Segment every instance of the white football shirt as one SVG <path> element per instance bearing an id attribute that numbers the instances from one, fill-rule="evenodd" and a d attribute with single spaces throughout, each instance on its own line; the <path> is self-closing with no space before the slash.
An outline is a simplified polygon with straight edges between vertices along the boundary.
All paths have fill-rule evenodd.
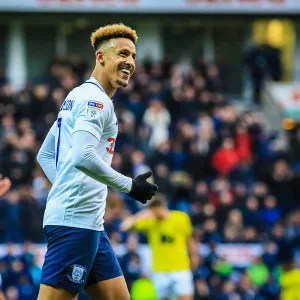
<path id="1" fill-rule="evenodd" d="M 52 188 L 49 193 L 44 218 L 44 225 L 58 225 L 99 230 L 104 230 L 103 225 L 104 221 L 103 218 L 105 210 L 107 191 L 106 185 L 88 176 L 84 173 L 73 166 L 72 159 L 72 136 L 75 131 L 86 131 L 94 135 L 100 141 L 96 152 L 106 164 L 110 165 L 113 157 L 115 143 L 118 131 L 118 122 L 114 110 L 113 102 L 107 95 L 97 80 L 92 77 L 83 84 L 70 92 L 61 107 L 57 120 L 50 130 L 55 137 L 55 155 L 56 173 Z M 124 187 L 123 191 L 128 191 L 129 182 L 130 178 L 124 176 Z"/>

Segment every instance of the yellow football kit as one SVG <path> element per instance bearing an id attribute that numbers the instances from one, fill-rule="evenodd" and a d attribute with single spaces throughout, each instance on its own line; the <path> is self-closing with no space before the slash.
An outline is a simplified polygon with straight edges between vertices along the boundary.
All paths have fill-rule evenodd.
<path id="1" fill-rule="evenodd" d="M 295 269 L 283 273 L 281 276 L 280 280 L 281 292 L 281 299 L 284 300 L 300 300 L 300 270 Z"/>
<path id="2" fill-rule="evenodd" d="M 176 271 L 189 270 L 190 268 L 189 258 L 187 248 L 187 239 L 192 235 L 192 226 L 189 217 L 186 213 L 172 210 L 167 219 L 159 220 L 152 218 L 138 220 L 134 228 L 135 230 L 143 233 L 147 236 L 148 242 L 152 251 L 153 271 L 156 272 L 171 272 Z"/>

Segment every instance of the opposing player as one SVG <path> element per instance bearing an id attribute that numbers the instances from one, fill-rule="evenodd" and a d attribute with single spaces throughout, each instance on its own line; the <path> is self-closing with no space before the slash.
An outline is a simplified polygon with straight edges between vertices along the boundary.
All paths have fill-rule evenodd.
<path id="1" fill-rule="evenodd" d="M 192 228 L 190 220 L 187 214 L 183 212 L 168 209 L 166 205 L 163 195 L 156 195 L 149 204 L 149 208 L 141 211 L 125 219 L 121 225 L 121 229 L 125 231 L 132 229 L 144 233 L 147 237 L 152 253 L 153 282 L 159 299 L 167 299 L 175 294 L 179 300 L 189 300 L 193 299 L 194 287 L 191 269 L 196 269 L 199 262 L 199 258 L 196 248 L 196 244 L 192 236 Z"/>
<path id="2" fill-rule="evenodd" d="M 138 38 L 136 32 L 123 24 L 114 24 L 97 29 L 91 36 L 91 43 L 95 50 L 96 66 L 89 80 L 71 91 L 60 108 L 57 120 L 51 128 L 38 154 L 37 158 L 46 175 L 53 184 L 48 197 L 43 224 L 48 240 L 48 246 L 42 273 L 41 283 L 38 300 L 63 300 L 74 299 L 83 288 L 92 299 L 115 300 L 126 300 L 131 299 L 121 270 L 109 240 L 104 230 L 103 220 L 108 186 L 126 193 L 133 198 L 143 203 L 151 199 L 157 190 L 157 186 L 148 182 L 147 178 L 151 176 L 151 171 L 132 179 L 117 172 L 110 167 L 117 135 L 117 122 L 111 98 L 118 87 L 126 87 L 135 69 L 135 60 L 136 56 L 135 45 Z"/>

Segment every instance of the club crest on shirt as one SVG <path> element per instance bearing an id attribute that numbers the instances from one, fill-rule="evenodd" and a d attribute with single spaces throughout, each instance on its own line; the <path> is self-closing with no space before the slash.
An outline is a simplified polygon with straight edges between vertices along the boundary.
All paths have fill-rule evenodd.
<path id="1" fill-rule="evenodd" d="M 88 117 L 95 119 L 100 117 L 102 111 L 104 107 L 104 104 L 100 102 L 94 101 L 88 101 L 88 105 L 87 112 Z"/>
<path id="2" fill-rule="evenodd" d="M 71 266 L 72 272 L 71 276 L 69 275 L 67 275 L 68 279 L 73 282 L 76 283 L 83 283 L 84 281 L 83 276 L 86 271 L 85 267 L 84 267 L 80 265 L 75 264 Z"/>

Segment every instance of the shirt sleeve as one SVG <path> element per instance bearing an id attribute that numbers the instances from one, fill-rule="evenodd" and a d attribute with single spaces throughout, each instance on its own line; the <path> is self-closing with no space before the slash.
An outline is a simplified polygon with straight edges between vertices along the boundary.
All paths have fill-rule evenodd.
<path id="1" fill-rule="evenodd" d="M 120 191 L 128 193 L 131 189 L 132 185 L 132 179 L 116 171 L 112 168 L 105 162 L 100 157 L 96 150 L 100 141 L 94 136 L 95 135 L 83 130 L 79 130 L 81 131 L 77 131 L 73 134 L 72 147 L 72 155 L 73 165 L 82 172 L 96 180 L 105 184 Z"/>
<path id="2" fill-rule="evenodd" d="M 181 223 L 182 223 L 181 225 L 184 231 L 184 234 L 188 237 L 192 235 L 193 230 L 191 222 L 189 217 L 186 213 L 182 213 Z"/>
<path id="3" fill-rule="evenodd" d="M 141 219 L 137 220 L 134 226 L 134 228 L 136 231 L 146 233 L 153 227 L 155 220 L 151 218 L 143 219 Z"/>
<path id="4" fill-rule="evenodd" d="M 54 181 L 56 176 L 55 153 L 55 138 L 56 132 L 57 122 L 55 121 L 48 133 L 39 151 L 37 156 L 37 160 L 47 177 L 52 184 L 53 184 Z"/>
<path id="5" fill-rule="evenodd" d="M 103 99 L 99 100 L 86 99 L 82 101 L 78 102 L 77 106 L 75 109 L 75 121 L 73 134 L 77 131 L 86 131 L 92 134 L 99 140 L 100 140 L 105 124 L 110 117 L 112 113 L 112 108 L 110 103 L 103 97 Z"/>

